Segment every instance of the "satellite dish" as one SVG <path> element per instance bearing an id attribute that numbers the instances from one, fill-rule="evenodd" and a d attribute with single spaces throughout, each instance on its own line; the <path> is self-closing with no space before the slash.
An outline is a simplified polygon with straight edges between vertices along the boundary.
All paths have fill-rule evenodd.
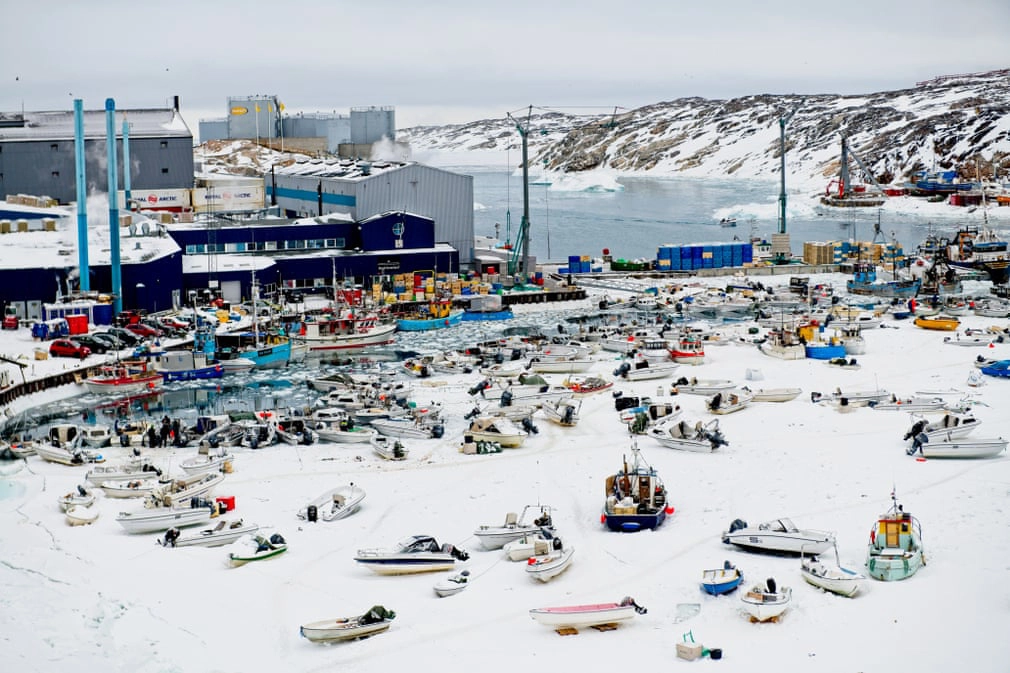
<path id="1" fill-rule="evenodd" d="M 131 237 L 136 235 L 136 225 L 132 223 L 129 226 L 129 233 Z"/>
<path id="2" fill-rule="evenodd" d="M 150 233 L 150 227 L 148 222 L 147 221 L 143 221 L 141 225 L 141 229 L 142 233 L 144 236 L 148 236 Z"/>

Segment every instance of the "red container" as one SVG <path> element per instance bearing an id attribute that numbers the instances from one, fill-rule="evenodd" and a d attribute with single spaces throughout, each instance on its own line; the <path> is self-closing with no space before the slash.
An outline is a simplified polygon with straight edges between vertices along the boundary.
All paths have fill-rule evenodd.
<path id="1" fill-rule="evenodd" d="M 224 504 L 227 512 L 232 512 L 235 508 L 235 496 L 219 496 L 215 498 L 215 502 L 219 502 Z"/>
<path id="2" fill-rule="evenodd" d="M 67 322 L 70 335 L 74 335 L 87 334 L 89 330 L 88 327 L 88 319 L 87 315 L 67 315 L 65 318 Z"/>

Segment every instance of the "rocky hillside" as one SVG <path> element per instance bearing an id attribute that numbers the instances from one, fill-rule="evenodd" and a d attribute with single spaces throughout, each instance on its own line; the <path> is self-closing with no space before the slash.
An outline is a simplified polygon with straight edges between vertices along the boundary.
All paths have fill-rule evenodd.
<path id="1" fill-rule="evenodd" d="M 901 183 L 920 170 L 958 170 L 965 179 L 975 179 L 977 162 L 982 176 L 1010 176 L 1010 69 L 981 74 L 939 78 L 907 89 L 860 95 L 755 95 L 727 100 L 688 98 L 658 103 L 620 114 L 585 117 L 533 109 L 528 117 L 477 121 L 461 125 L 409 128 L 398 131 L 398 140 L 409 142 L 415 151 L 476 151 L 516 149 L 521 142 L 516 123 L 527 130 L 531 166 L 543 166 L 548 170 L 571 172 L 603 168 L 660 175 L 772 177 L 780 168 L 780 120 L 792 115 L 786 125 L 787 173 L 801 182 L 824 185 L 838 174 L 842 135 L 848 136 L 850 146 L 879 183 Z M 854 175 L 861 178 L 859 168 L 853 165 Z"/>

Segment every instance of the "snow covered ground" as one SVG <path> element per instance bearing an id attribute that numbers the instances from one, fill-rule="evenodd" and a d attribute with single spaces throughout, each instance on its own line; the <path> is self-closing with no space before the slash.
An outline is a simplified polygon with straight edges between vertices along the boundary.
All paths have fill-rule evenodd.
<path id="1" fill-rule="evenodd" d="M 610 393 L 585 399 L 579 425 L 567 429 L 541 420 L 524 447 L 492 455 L 464 455 L 457 451 L 472 401 L 467 392 L 479 375 L 444 375 L 414 381 L 416 401 L 442 400 L 448 419 L 443 439 L 408 442 L 409 460 L 383 463 L 364 445 L 277 446 L 255 451 L 239 448 L 234 470 L 215 494 L 236 497 L 236 516 L 284 535 L 290 551 L 274 559 L 234 569 L 226 566 L 228 548 L 161 548 L 155 535 L 128 535 L 114 519 L 118 512 L 140 508 L 133 500 L 99 499 L 100 518 L 93 526 L 69 527 L 56 500 L 83 481 L 87 467 L 65 467 L 32 457 L 18 474 L 0 479 L 0 634 L 0 669 L 7 671 L 368 671 L 457 669 L 618 671 L 633 662 L 680 667 L 674 647 L 689 631 L 697 642 L 724 651 L 720 671 L 1005 671 L 1010 649 L 1003 632 L 1010 606 L 1010 464 L 1007 459 L 918 461 L 906 454 L 902 436 L 911 424 L 907 413 L 860 408 L 844 413 L 810 401 L 811 391 L 882 387 L 901 396 L 954 388 L 976 400 L 980 437 L 1010 436 L 1010 382 L 990 378 L 977 390 L 965 386 L 976 354 L 1010 358 L 1010 344 L 981 349 L 944 345 L 942 333 L 925 331 L 903 321 L 864 333 L 868 348 L 859 371 L 845 371 L 815 360 L 782 361 L 764 356 L 752 344 L 708 347 L 706 363 L 684 373 L 701 378 L 729 378 L 752 387 L 802 387 L 803 395 L 785 404 L 757 404 L 719 420 L 730 445 L 708 455 L 672 451 L 639 436 L 637 444 L 665 481 L 676 513 L 658 530 L 631 534 L 607 532 L 600 522 L 605 477 L 617 469 L 635 441 L 620 422 Z M 862 570 L 869 529 L 890 503 L 891 490 L 922 523 L 927 565 L 907 582 L 869 584 L 854 600 L 827 594 L 802 582 L 798 559 L 742 553 L 721 543 L 720 534 L 735 517 L 754 523 L 788 515 L 802 528 L 833 530 L 843 565 Z M 552 506 L 558 533 L 576 552 L 571 568 L 545 585 L 526 577 L 523 565 L 481 548 L 472 532 L 483 524 L 500 524 L 507 513 L 538 502 Z M 431 588 L 445 573 L 383 578 L 354 563 L 356 549 L 388 546 L 412 534 L 429 534 L 470 551 L 471 586 L 459 595 L 438 599 Z M 778 624 L 750 624 L 738 596 L 707 597 L 699 588 L 701 572 L 730 560 L 754 583 L 770 576 L 793 589 L 793 605 Z M 530 608 L 621 600 L 631 596 L 649 612 L 607 633 L 587 628 L 567 638 L 529 619 Z M 398 613 L 389 632 L 366 640 L 319 646 L 299 637 L 299 624 L 361 613 L 380 603 Z M 368 492 L 360 511 L 344 521 L 309 524 L 294 516 L 315 495 L 352 480 Z M 627 395 L 668 393 L 669 381 L 615 385 Z M 710 418 L 700 396 L 673 397 L 690 418 Z M 156 456 L 170 470 L 196 449 L 158 450 Z M 593 370 L 609 378 L 618 361 L 603 351 Z M 968 316 L 963 327 L 1006 326 L 1006 321 Z M 763 380 L 745 380 L 747 370 L 760 370 Z M 112 461 L 123 449 L 108 449 Z"/>

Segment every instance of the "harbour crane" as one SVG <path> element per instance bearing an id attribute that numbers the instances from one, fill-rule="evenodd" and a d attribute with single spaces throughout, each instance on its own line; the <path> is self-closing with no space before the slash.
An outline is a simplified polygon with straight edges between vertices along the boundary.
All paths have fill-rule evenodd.
<path id="1" fill-rule="evenodd" d="M 786 175 L 786 160 L 785 127 L 802 105 L 802 101 L 789 114 L 779 118 L 780 136 L 781 184 L 779 199 L 779 212 L 778 241 L 773 241 L 773 249 L 774 263 L 779 264 L 788 263 L 788 258 L 790 254 L 786 223 L 786 212 L 787 200 L 785 183 Z"/>

